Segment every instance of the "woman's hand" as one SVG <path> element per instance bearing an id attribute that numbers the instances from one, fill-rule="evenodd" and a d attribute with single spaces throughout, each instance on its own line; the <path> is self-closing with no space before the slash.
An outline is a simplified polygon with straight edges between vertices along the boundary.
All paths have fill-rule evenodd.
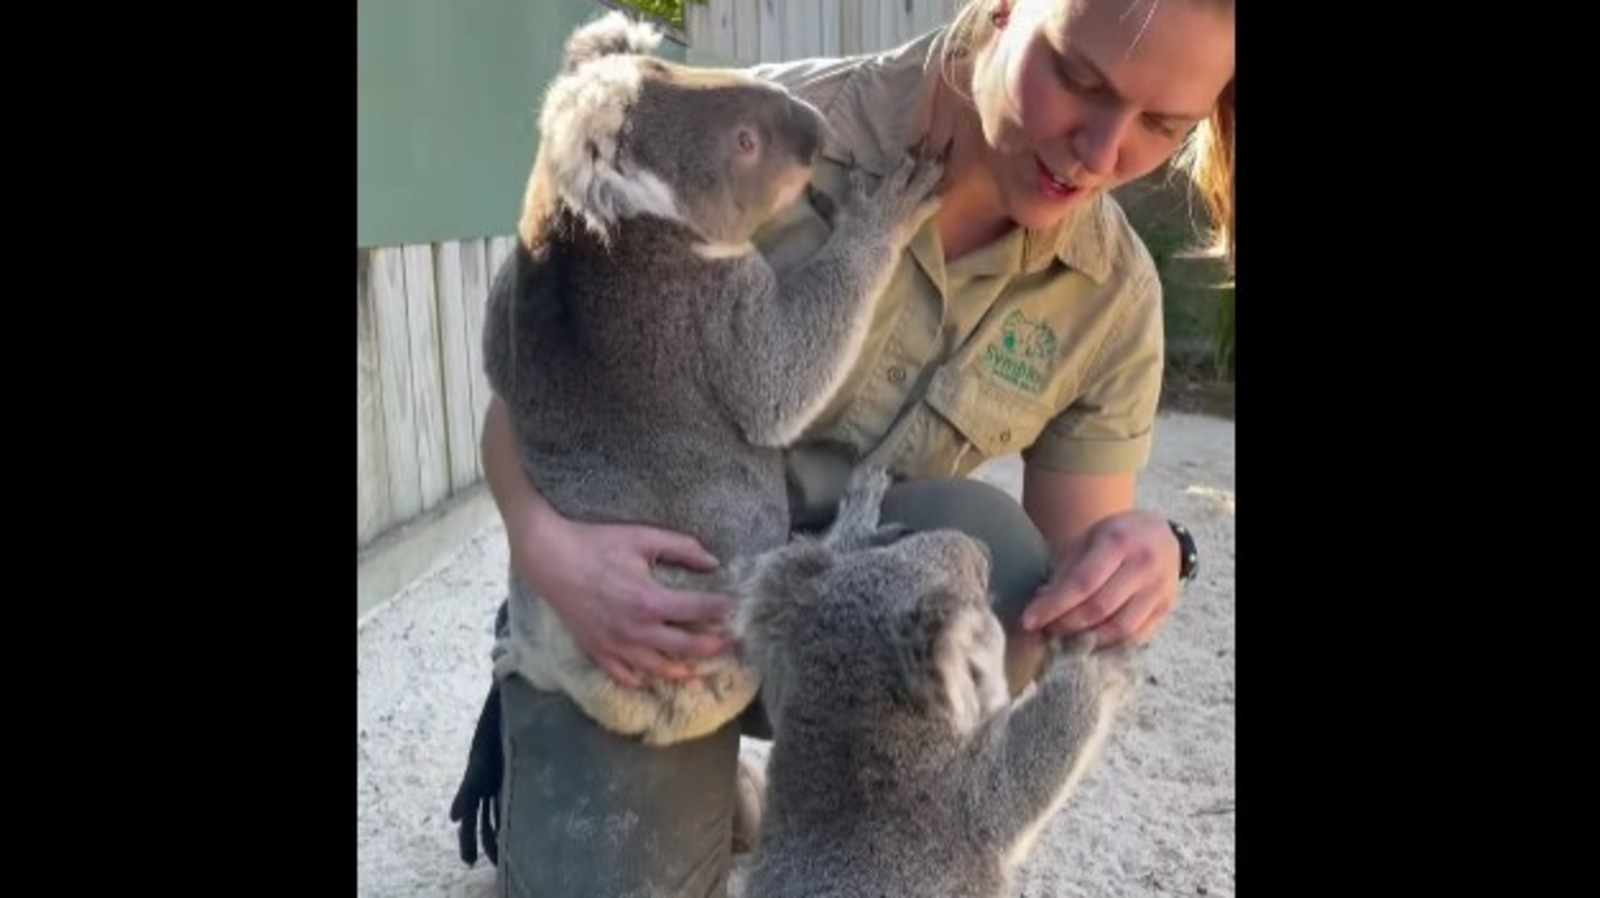
<path id="1" fill-rule="evenodd" d="M 656 560 L 706 572 L 715 568 L 718 562 L 695 539 L 669 531 L 641 526 L 587 524 L 564 519 L 547 509 L 537 526 L 509 532 L 513 569 L 556 611 L 576 641 L 616 682 L 628 688 L 641 688 L 648 678 L 687 679 L 694 675 L 683 659 L 712 656 L 727 651 L 731 643 L 718 626 L 732 606 L 731 596 L 671 589 L 656 582 L 650 572 Z"/>
<path id="2" fill-rule="evenodd" d="M 485 478 L 506 529 L 513 571 L 550 604 L 576 641 L 619 685 L 641 689 L 647 678 L 684 679 L 694 675 L 682 659 L 716 655 L 728 650 L 729 641 L 716 626 L 731 609 L 732 597 L 664 588 L 650 575 L 653 562 L 673 563 L 694 570 L 713 570 L 719 563 L 695 539 L 665 530 L 639 526 L 588 524 L 565 519 L 538 494 L 523 469 L 507 405 L 497 396 L 492 398 L 485 418 L 482 445 Z"/>
<path id="3" fill-rule="evenodd" d="M 1058 558 L 1054 574 L 1023 614 L 1023 628 L 1059 636 L 1094 630 L 1097 645 L 1111 645 L 1131 639 L 1140 644 L 1147 643 L 1175 607 L 1179 589 L 1180 547 L 1165 518 L 1147 511 L 1130 511 L 1111 516 L 1092 527 L 1075 555 Z"/>

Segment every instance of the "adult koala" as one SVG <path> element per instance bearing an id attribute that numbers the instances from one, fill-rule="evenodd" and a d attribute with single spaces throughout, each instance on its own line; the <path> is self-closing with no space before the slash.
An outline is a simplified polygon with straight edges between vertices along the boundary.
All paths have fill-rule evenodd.
<path id="1" fill-rule="evenodd" d="M 1009 699 L 1004 664 L 1004 635 L 988 595 L 989 557 L 982 543 L 955 529 L 919 532 L 897 540 L 877 526 L 879 501 L 888 478 L 874 471 L 852 488 L 831 531 L 813 544 L 773 556 L 746 586 L 734 631 L 764 675 L 762 700 L 775 734 L 767 769 L 766 808 L 748 868 L 744 894 L 761 898 L 877 898 L 884 896 L 1000 898 L 1042 828 L 1068 799 L 1101 750 L 1120 706 L 1137 682 L 1133 650 L 1125 645 L 1095 651 L 1088 637 L 1054 643 L 1042 674 L 1014 705 Z"/>
<path id="2" fill-rule="evenodd" d="M 912 158 L 871 193 L 863 182 L 834 211 L 836 231 L 810 262 L 781 279 L 750 243 L 755 231 L 804 191 L 827 127 L 818 111 L 773 84 L 735 73 L 681 66 L 650 56 L 661 37 L 654 29 L 614 12 L 573 32 L 562 71 L 548 90 L 539 122 L 542 139 L 526 191 L 517 249 L 491 285 L 483 337 L 487 378 L 512 412 L 530 481 L 561 515 L 580 521 L 649 524 L 692 535 L 724 564 L 715 575 L 659 567 L 656 577 L 666 584 L 727 592 L 751 559 L 788 542 L 790 519 L 781 447 L 798 435 L 838 386 L 860 348 L 874 303 L 900 250 L 935 208 L 939 162 Z M 572 639 L 552 609 L 512 573 L 507 636 L 496 647 L 495 676 L 518 672 L 538 688 L 563 691 L 603 727 L 660 746 L 709 734 L 742 712 L 758 692 L 758 676 L 736 656 L 699 664 L 702 687 L 658 682 L 636 691 L 618 686 Z"/>

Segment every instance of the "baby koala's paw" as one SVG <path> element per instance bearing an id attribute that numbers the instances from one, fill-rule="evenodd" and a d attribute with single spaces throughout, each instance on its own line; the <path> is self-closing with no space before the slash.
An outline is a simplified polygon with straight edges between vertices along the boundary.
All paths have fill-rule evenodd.
<path id="1" fill-rule="evenodd" d="M 1136 647 L 1127 641 L 1116 645 L 1096 650 L 1089 654 L 1090 674 L 1094 678 L 1102 698 L 1114 703 L 1120 703 L 1128 697 L 1136 687 L 1139 679 L 1139 667 Z"/>

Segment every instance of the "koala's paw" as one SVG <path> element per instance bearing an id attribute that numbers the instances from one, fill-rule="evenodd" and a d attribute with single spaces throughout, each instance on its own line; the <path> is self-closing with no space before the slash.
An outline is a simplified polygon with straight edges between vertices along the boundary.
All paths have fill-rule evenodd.
<path id="1" fill-rule="evenodd" d="M 874 200 L 886 224 L 893 229 L 896 247 L 903 246 L 938 209 L 940 202 L 937 192 L 944 173 L 944 161 L 935 157 L 911 154 L 902 159 L 899 165 L 880 185 Z"/>
<path id="2" fill-rule="evenodd" d="M 1139 668 L 1136 651 L 1128 642 L 1094 652 L 1091 657 L 1095 664 L 1101 693 L 1104 698 L 1115 703 L 1121 703 L 1136 689 L 1139 678 Z"/>
<path id="3" fill-rule="evenodd" d="M 1097 646 L 1093 633 L 1083 633 L 1057 640 L 1054 646 L 1055 662 L 1068 675 L 1089 685 L 1091 691 L 1105 701 L 1118 704 L 1131 693 L 1138 681 L 1137 648 L 1127 642 L 1103 648 Z"/>

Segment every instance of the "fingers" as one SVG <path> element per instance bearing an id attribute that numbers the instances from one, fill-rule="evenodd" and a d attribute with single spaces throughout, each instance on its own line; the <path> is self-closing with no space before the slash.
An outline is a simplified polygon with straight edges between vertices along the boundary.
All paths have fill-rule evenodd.
<path id="1" fill-rule="evenodd" d="M 1097 645 L 1101 647 L 1113 646 L 1130 640 L 1141 644 L 1148 640 L 1165 616 L 1164 611 L 1167 604 L 1156 590 L 1145 589 L 1136 593 L 1117 610 L 1094 628 Z"/>
<path id="2" fill-rule="evenodd" d="M 596 655 L 596 661 L 610 678 L 619 685 L 625 688 L 635 690 L 643 688 L 643 680 L 629 667 L 610 655 Z"/>
<path id="3" fill-rule="evenodd" d="M 1091 593 L 1047 625 L 1048 631 L 1053 635 L 1085 631 L 1097 627 L 1122 609 L 1141 588 L 1144 582 L 1138 569 L 1125 566 L 1116 567 L 1112 574 Z"/>
<path id="4" fill-rule="evenodd" d="M 644 597 L 644 604 L 650 617 L 664 622 L 688 625 L 721 622 L 732 612 L 733 600 L 731 596 L 715 593 L 671 589 L 663 587 L 652 587 L 648 595 Z"/>
<path id="5" fill-rule="evenodd" d="M 1025 629 L 1031 631 L 1053 622 L 1076 609 L 1101 589 L 1120 567 L 1120 558 L 1115 552 L 1089 551 L 1076 564 L 1063 568 L 1058 568 L 1056 576 L 1043 588 L 1024 614 L 1022 621 Z"/>
<path id="6" fill-rule="evenodd" d="M 671 680 L 685 680 L 693 678 L 695 674 L 691 667 L 683 662 L 675 661 L 668 656 L 642 643 L 634 642 L 623 651 L 622 656 L 642 685 L 646 679 Z"/>
<path id="7" fill-rule="evenodd" d="M 682 627 L 662 624 L 641 635 L 640 642 L 669 657 L 690 658 L 704 658 L 721 654 L 729 648 L 729 639 L 717 631 L 694 632 Z"/>
<path id="8" fill-rule="evenodd" d="M 715 570 L 718 566 L 718 559 L 691 537 L 670 531 L 638 527 L 637 534 L 641 549 L 655 560 L 703 571 Z"/>

